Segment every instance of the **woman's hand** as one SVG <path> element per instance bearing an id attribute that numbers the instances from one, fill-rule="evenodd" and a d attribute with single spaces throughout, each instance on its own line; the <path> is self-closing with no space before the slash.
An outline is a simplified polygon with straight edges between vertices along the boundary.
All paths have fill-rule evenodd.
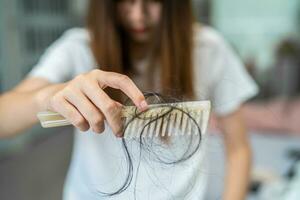
<path id="1" fill-rule="evenodd" d="M 50 110 L 58 112 L 76 127 L 83 131 L 87 131 L 90 127 L 94 132 L 101 133 L 104 131 L 104 121 L 106 119 L 112 130 L 118 137 L 122 137 L 121 109 L 122 105 L 109 97 L 103 90 L 105 87 L 111 87 L 123 91 L 141 111 L 147 109 L 147 104 L 141 91 L 136 86 L 131 79 L 124 75 L 112 72 L 107 72 L 99 70 L 93 70 L 91 72 L 77 76 L 72 80 L 65 84 L 57 91 L 46 99 L 44 107 Z"/>

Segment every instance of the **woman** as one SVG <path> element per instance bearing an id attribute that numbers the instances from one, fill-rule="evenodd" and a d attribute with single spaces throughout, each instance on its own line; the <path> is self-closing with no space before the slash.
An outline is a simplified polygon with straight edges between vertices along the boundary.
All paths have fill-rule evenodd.
<path id="1" fill-rule="evenodd" d="M 59 112 L 69 120 L 76 128 L 74 150 L 64 192 L 64 199 L 106 199 L 95 191 L 113 192 L 118 189 L 124 179 L 124 158 L 119 139 L 111 136 L 110 131 L 122 138 L 122 129 L 118 113 L 121 107 L 119 94 L 112 91 L 104 91 L 105 88 L 114 88 L 120 90 L 127 95 L 140 110 L 146 110 L 148 105 L 141 91 L 156 91 L 164 94 L 171 90 L 173 94 L 189 99 L 212 99 L 213 107 L 223 130 L 226 148 L 227 164 L 226 185 L 223 200 L 239 200 L 245 198 L 249 176 L 251 153 L 244 126 L 240 116 L 239 107 L 246 100 L 256 94 L 257 88 L 237 58 L 219 35 L 210 28 L 195 24 L 192 14 L 190 0 L 91 0 L 88 13 L 86 29 L 75 28 L 68 31 L 49 48 L 24 81 L 14 89 L 2 95 L 0 101 L 1 137 L 11 136 L 37 123 L 36 113 L 47 109 Z M 136 181 L 120 194 L 111 196 L 111 199 L 179 199 L 203 199 L 207 182 L 207 173 L 204 160 L 205 151 L 204 146 L 184 165 L 175 165 L 170 171 L 156 165 L 151 167 L 142 161 L 138 176 L 132 178 Z M 103 133 L 99 135 L 93 134 L 81 134 L 82 131 Z M 9 113 L 15 113 L 12 119 Z"/>

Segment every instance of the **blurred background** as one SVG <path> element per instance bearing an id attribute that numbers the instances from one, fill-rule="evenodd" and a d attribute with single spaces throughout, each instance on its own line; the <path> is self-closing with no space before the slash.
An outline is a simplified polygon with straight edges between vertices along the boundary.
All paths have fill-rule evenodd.
<path id="1" fill-rule="evenodd" d="M 300 91 L 300 0 L 253 0 L 249 1 L 231 0 L 193 0 L 195 13 L 199 21 L 212 26 L 218 30 L 233 47 L 241 58 L 250 73 L 260 86 L 260 94 L 243 107 L 254 154 L 253 180 L 249 192 L 249 199 L 271 199 L 270 194 L 276 194 L 279 199 L 295 200 L 300 198 L 291 198 L 285 197 L 294 192 L 292 187 L 299 186 L 300 164 L 297 164 L 300 159 L 300 101 L 299 95 Z M 89 0 L 0 0 L 0 94 L 10 89 L 23 79 L 36 62 L 45 49 L 67 29 L 71 27 L 83 25 L 86 6 Z M 72 130 L 68 128 L 60 128 L 48 131 L 37 126 L 16 138 L 0 140 L 0 199 L 4 200 L 13 199 L 31 200 L 40 199 L 61 199 L 61 193 L 70 158 L 72 147 Z M 222 191 L 224 170 L 221 164 L 213 167 L 213 174 L 207 199 L 218 199 Z M 222 142 L 220 134 L 212 134 L 210 157 L 212 162 L 224 159 Z"/>

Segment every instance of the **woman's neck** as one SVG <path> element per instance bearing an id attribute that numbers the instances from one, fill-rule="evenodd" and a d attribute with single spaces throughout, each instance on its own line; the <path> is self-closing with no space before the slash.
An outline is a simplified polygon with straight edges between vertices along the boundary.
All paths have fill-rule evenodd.
<path id="1" fill-rule="evenodd" d="M 131 42 L 129 46 L 130 53 L 130 57 L 133 62 L 138 61 L 140 61 L 146 59 L 150 56 L 151 48 L 151 47 L 150 43 L 143 43 Z"/>

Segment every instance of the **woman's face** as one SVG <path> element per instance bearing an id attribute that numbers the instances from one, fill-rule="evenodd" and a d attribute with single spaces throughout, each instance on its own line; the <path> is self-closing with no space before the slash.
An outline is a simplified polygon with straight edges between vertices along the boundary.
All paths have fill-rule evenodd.
<path id="1" fill-rule="evenodd" d="M 132 40 L 139 43 L 144 43 L 149 42 L 152 38 L 156 29 L 158 28 L 160 22 L 162 9 L 162 5 L 161 0 L 119 0 L 117 4 L 117 14 L 119 22 L 124 29 Z"/>

